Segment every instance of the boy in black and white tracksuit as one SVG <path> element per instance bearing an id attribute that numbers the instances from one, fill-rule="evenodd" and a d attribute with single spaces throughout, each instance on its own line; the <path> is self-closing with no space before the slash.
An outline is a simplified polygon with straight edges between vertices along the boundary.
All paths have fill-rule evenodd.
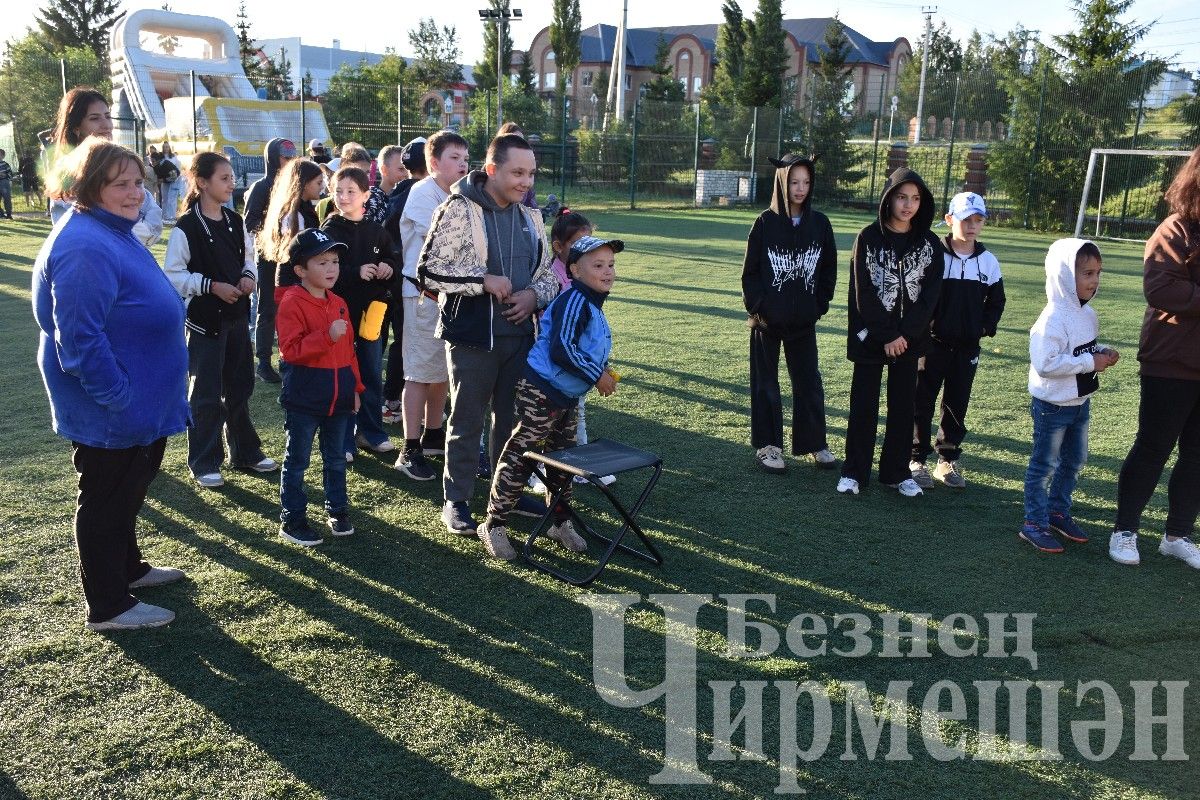
<path id="1" fill-rule="evenodd" d="M 965 482 L 956 466 L 966 434 L 965 418 L 981 351 L 980 341 L 983 336 L 995 337 L 1006 299 L 998 259 L 976 239 L 987 215 L 983 198 L 971 191 L 954 195 L 945 219 L 952 231 L 944 240 L 944 269 L 941 295 L 931 323 L 931 344 L 919 366 L 914 409 L 914 434 L 910 466 L 912 477 L 923 489 L 935 486 L 934 478 L 953 488 L 965 488 Z M 942 394 L 940 423 L 935 444 L 930 446 L 932 422 L 939 390 Z M 931 477 L 926 465 L 926 460 L 936 450 L 939 460 Z"/>

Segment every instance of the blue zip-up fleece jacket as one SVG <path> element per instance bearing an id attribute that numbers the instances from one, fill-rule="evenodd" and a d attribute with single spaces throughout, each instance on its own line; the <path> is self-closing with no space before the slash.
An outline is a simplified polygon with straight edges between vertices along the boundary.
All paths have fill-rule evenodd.
<path id="1" fill-rule="evenodd" d="M 571 285 L 548 306 L 540 322 L 540 333 L 528 355 L 525 378 L 546 393 L 551 403 L 560 408 L 570 408 L 597 383 L 606 367 L 612 346 L 611 331 L 602 310 L 606 294 L 597 293 L 578 281 L 573 280 Z"/>
<path id="2" fill-rule="evenodd" d="M 35 261 L 32 283 L 33 310 L 40 332 L 38 362 L 50 401 L 55 432 L 66 439 L 95 447 L 118 449 L 148 445 L 161 438 L 184 431 L 190 422 L 187 397 L 188 357 L 184 333 L 185 310 L 183 301 L 155 260 L 133 233 L 135 222 L 97 208 L 82 212 L 73 209 L 53 230 Z"/>

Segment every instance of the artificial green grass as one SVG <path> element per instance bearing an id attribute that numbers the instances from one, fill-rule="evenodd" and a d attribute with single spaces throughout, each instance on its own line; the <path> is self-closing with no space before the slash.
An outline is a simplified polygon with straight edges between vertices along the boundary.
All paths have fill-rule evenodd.
<path id="1" fill-rule="evenodd" d="M 832 740 L 822 759 L 800 766 L 799 784 L 816 797 L 861 798 L 1193 798 L 1200 775 L 1190 762 L 1133 761 L 1132 680 L 1190 680 L 1200 651 L 1194 611 L 1198 573 L 1155 552 L 1165 512 L 1161 490 L 1146 513 L 1140 568 L 1118 567 L 1106 555 L 1118 471 L 1134 435 L 1137 416 L 1136 342 L 1143 308 L 1137 247 L 1102 243 L 1106 269 L 1097 301 L 1102 337 L 1126 357 L 1102 377 L 1093 408 L 1090 461 L 1075 496 L 1077 516 L 1095 540 L 1047 557 L 1016 541 L 1029 434 L 1026 334 L 1044 303 L 1042 258 L 1051 236 L 998 229 L 984 231 L 1004 270 L 1009 303 L 998 337 L 986 341 L 970 413 L 963 493 L 941 488 L 911 501 L 873 485 L 855 498 L 835 494 L 836 476 L 794 460 L 784 477 L 759 472 L 748 443 L 748 335 L 740 305 L 740 258 L 753 213 L 745 210 L 595 213 L 600 232 L 627 240 L 607 312 L 614 330 L 618 393 L 588 400 L 588 432 L 660 452 L 667 468 L 642 517 L 667 560 L 660 569 L 618 555 L 591 592 L 712 594 L 698 620 L 699 762 L 711 785 L 652 785 L 664 753 L 664 704 L 618 709 L 599 698 L 592 682 L 592 618 L 578 591 L 523 566 L 486 560 L 476 539 L 448 535 L 439 523 L 440 483 L 415 484 L 369 454 L 357 459 L 347 478 L 357 535 L 311 551 L 287 545 L 277 537 L 278 477 L 227 471 L 223 490 L 200 490 L 187 475 L 184 437 L 175 437 L 140 520 L 141 543 L 152 562 L 184 567 L 188 581 L 141 594 L 179 613 L 167 629 L 103 636 L 84 632 L 71 524 L 74 492 L 68 445 L 54 436 L 35 361 L 36 331 L 29 312 L 29 270 L 48 226 L 26 219 L 0 227 L 0 445 L 0 745 L 0 798 L 459 798 L 735 798 L 772 796 L 779 783 L 778 691 L 764 692 L 764 760 L 712 761 L 713 697 L 708 681 L 818 681 L 834 698 Z M 973 680 L 1061 680 L 1060 761 L 934 761 L 921 744 L 917 719 L 926 689 L 943 678 L 963 687 L 969 718 L 947 728 L 977 746 Z M 1020 658 L 951 658 L 934 647 L 931 658 L 883 658 L 879 613 L 950 613 L 1033 612 L 1037 671 Z M 785 645 L 769 659 L 736 659 L 727 652 L 723 593 L 774 594 L 776 610 L 752 604 L 752 618 L 783 628 L 796 614 L 869 614 L 875 623 L 871 656 L 795 658 Z M 888 732 L 872 761 L 856 731 L 846 760 L 845 685 L 860 680 L 880 696 L 894 679 L 914 681 L 908 708 L 910 761 L 887 761 Z M 866 216 L 833 213 L 843 267 L 833 308 L 818 327 L 832 450 L 843 451 L 850 371 L 845 355 L 845 270 L 850 242 Z M 1069 724 L 1103 716 L 1095 692 L 1076 706 L 1076 681 L 1108 681 L 1120 695 L 1125 727 L 1116 755 L 1094 763 L 1078 755 Z M 626 664 L 631 688 L 652 688 L 664 675 L 663 611 L 646 601 L 628 616 Z M 271 386 L 258 384 L 252 409 L 268 455 L 282 455 L 282 417 Z M 1198 746 L 1200 711 L 1190 693 L 1184 709 L 1185 746 Z M 1040 705 L 1034 692 L 1028 710 L 1032 745 L 1040 742 Z M 616 485 L 626 497 L 638 487 L 630 475 Z M 845 637 L 830 635 L 830 648 L 848 647 Z M 800 741 L 812 735 L 801 712 Z"/>

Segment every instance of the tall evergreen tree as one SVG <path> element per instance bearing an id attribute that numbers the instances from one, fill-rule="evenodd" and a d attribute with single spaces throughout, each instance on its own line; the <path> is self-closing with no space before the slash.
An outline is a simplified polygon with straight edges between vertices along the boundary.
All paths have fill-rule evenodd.
<path id="1" fill-rule="evenodd" d="M 260 73 L 260 63 L 259 50 L 250 31 L 250 23 L 245 0 L 239 0 L 235 26 L 239 47 L 239 55 L 243 70 L 249 80 L 253 83 Z"/>
<path id="2" fill-rule="evenodd" d="M 122 14 L 118 0 L 48 0 L 36 20 L 39 28 L 55 50 L 73 47 L 86 47 L 92 50 L 103 64 L 108 61 L 109 34 L 113 25 Z"/>
<path id="3" fill-rule="evenodd" d="M 500 41 L 503 70 L 506 75 L 512 59 L 513 43 L 509 24 L 503 24 L 498 26 L 494 18 L 482 20 L 484 44 L 482 59 L 473 66 L 473 74 L 476 85 L 479 89 L 490 90 L 496 88 L 497 74 L 497 42 Z M 502 12 L 509 8 L 510 0 L 488 0 L 492 10 Z M 498 39 L 497 27 L 502 29 L 502 37 Z"/>
<path id="4" fill-rule="evenodd" d="M 826 28 L 823 41 L 824 48 L 814 72 L 812 91 L 812 104 L 813 114 L 809 140 L 813 154 L 819 158 L 815 189 L 818 198 L 836 198 L 838 182 L 857 178 L 849 173 L 850 155 L 847 143 L 852 129 L 850 91 L 852 86 L 851 69 L 846 63 L 850 52 L 850 45 L 843 25 L 836 14 Z"/>
<path id="5" fill-rule="evenodd" d="M 522 55 L 517 77 L 517 85 L 521 92 L 527 96 L 534 97 L 537 93 L 535 76 L 532 63 L 528 51 L 524 51 Z"/>
<path id="6" fill-rule="evenodd" d="M 605 119 L 608 109 L 607 102 L 610 77 L 609 69 L 605 67 L 599 70 L 593 79 L 592 92 L 596 99 L 594 116 L 597 121 Z"/>
<path id="7" fill-rule="evenodd" d="M 673 76 L 673 69 L 669 63 L 670 47 L 669 41 L 660 34 L 656 47 L 655 64 L 649 69 L 655 77 L 643 86 L 644 97 L 651 100 L 681 102 L 684 98 L 684 89 Z"/>
<path id="8" fill-rule="evenodd" d="M 740 90 L 746 43 L 746 21 L 737 0 L 725 0 L 722 10 L 724 21 L 719 28 L 716 46 L 716 65 L 712 82 L 706 90 L 705 95 L 708 100 L 719 105 L 735 105 Z"/>
<path id="9" fill-rule="evenodd" d="M 931 115 L 940 119 L 950 116 L 956 79 L 963 68 L 963 50 L 943 20 L 938 26 L 933 28 L 930 38 L 923 112 L 926 117 Z M 896 91 L 899 101 L 901 118 L 906 121 L 916 113 L 924 53 L 923 39 L 910 59 L 905 63 L 897 79 Z"/>
<path id="10" fill-rule="evenodd" d="M 1076 69 L 1089 69 L 1127 66 L 1137 55 L 1134 49 L 1138 42 L 1143 39 L 1152 27 L 1152 23 L 1143 24 L 1122 22 L 1119 17 L 1130 10 L 1136 0 L 1072 0 L 1071 4 L 1077 20 L 1078 30 L 1053 37 L 1055 43 Z"/>
<path id="11" fill-rule="evenodd" d="M 743 105 L 780 107 L 782 99 L 781 86 L 787 63 L 786 34 L 782 25 L 782 15 L 781 0 L 759 0 L 752 24 L 747 30 L 747 43 L 742 73 L 740 99 Z"/>
<path id="12" fill-rule="evenodd" d="M 554 52 L 559 71 L 559 79 L 557 85 L 560 96 L 566 96 L 570 79 L 581 59 L 581 22 L 579 0 L 553 0 L 553 17 L 549 33 L 551 45 Z"/>

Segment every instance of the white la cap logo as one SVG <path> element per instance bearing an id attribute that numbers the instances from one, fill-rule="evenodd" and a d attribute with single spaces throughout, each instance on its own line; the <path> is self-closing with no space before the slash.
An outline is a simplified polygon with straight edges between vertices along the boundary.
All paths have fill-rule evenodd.
<path id="1" fill-rule="evenodd" d="M 325 234 L 318 230 L 314 230 L 313 235 L 316 240 L 322 243 L 330 241 L 329 237 Z"/>

